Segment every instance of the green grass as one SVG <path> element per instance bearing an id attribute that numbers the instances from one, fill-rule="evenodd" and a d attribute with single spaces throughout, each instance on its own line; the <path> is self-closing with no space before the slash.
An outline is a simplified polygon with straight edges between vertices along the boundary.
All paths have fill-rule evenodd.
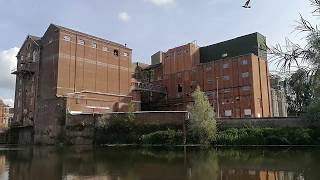
<path id="1" fill-rule="evenodd" d="M 233 129 L 229 129 L 219 132 L 217 137 L 213 144 L 216 145 L 320 145 L 320 128 L 313 129 L 299 128 L 260 128 L 262 129 L 254 128 Z"/>

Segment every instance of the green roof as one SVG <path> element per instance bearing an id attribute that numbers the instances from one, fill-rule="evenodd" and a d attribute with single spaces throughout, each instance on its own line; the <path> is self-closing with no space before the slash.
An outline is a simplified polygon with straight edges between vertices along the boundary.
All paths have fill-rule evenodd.
<path id="1" fill-rule="evenodd" d="M 254 33 L 239 37 L 233 39 L 203 47 L 200 48 L 200 61 L 201 63 L 205 63 L 229 57 L 234 57 L 252 53 L 266 60 L 267 60 L 266 47 L 266 37 L 257 32 L 255 33 Z"/>

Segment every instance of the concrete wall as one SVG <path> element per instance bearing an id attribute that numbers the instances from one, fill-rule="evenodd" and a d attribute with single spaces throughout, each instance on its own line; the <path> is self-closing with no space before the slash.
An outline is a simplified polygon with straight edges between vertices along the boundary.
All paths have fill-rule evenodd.
<path id="1" fill-rule="evenodd" d="M 68 114 L 66 117 L 66 125 L 64 131 L 64 139 L 67 143 L 74 144 L 93 144 L 99 135 L 95 130 L 98 125 L 104 121 L 100 119 L 101 115 L 84 114 L 82 115 L 72 115 Z M 134 121 L 136 125 L 143 127 L 149 127 L 154 129 L 158 127 L 175 127 L 182 130 L 185 128 L 183 123 L 186 118 L 186 112 L 182 111 L 176 112 L 136 112 Z M 107 113 L 106 116 L 110 115 L 110 119 L 112 115 L 116 115 L 121 118 L 123 115 L 124 119 L 127 114 L 125 113 Z M 108 117 L 105 119 L 108 120 Z"/>
<path id="2" fill-rule="evenodd" d="M 219 119 L 218 122 L 219 129 L 223 130 L 229 128 L 283 128 L 287 127 L 294 128 L 298 128 L 300 127 L 305 128 L 320 127 L 320 122 L 312 122 L 300 119 L 301 118 L 256 118 L 240 119 L 234 118 L 236 119 Z M 67 138 L 69 143 L 74 144 L 93 144 L 96 138 L 95 130 L 96 124 L 99 120 L 100 115 L 89 115 L 67 115 L 66 122 L 65 134 Z M 182 130 L 185 128 L 184 125 L 185 120 L 188 117 L 187 112 L 183 111 L 169 112 L 139 112 L 135 113 L 135 123 L 142 126 L 156 127 L 171 126 L 177 127 Z M 122 116 L 126 116 L 126 113 L 109 113 L 110 116 L 116 114 L 121 117 Z"/>

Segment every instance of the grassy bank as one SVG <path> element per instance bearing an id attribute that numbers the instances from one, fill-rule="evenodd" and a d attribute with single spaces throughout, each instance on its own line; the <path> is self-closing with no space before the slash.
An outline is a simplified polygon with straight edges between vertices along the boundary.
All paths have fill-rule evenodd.
<path id="1" fill-rule="evenodd" d="M 320 145 L 320 128 L 311 129 L 301 128 L 263 128 L 259 129 L 255 128 L 245 128 L 243 129 L 229 129 L 219 132 L 216 139 L 212 144 L 219 145 Z"/>
<path id="2" fill-rule="evenodd" d="M 255 128 L 247 128 L 237 129 L 233 128 L 217 132 L 216 139 L 210 143 L 213 145 L 320 145 L 320 128 L 311 129 L 301 128 L 263 128 L 259 129 Z M 165 127 L 157 131 L 156 128 L 151 128 L 154 130 L 147 130 L 146 131 L 147 127 L 143 128 L 130 128 L 128 127 L 124 129 L 122 128 L 114 128 L 107 130 L 100 131 L 100 141 L 98 141 L 98 144 L 149 144 L 156 145 L 154 144 L 174 145 L 178 145 L 183 144 L 183 132 L 180 130 L 173 130 L 177 128 L 169 128 L 165 129 Z M 194 143 L 192 137 L 187 136 L 187 143 L 192 144 Z"/>

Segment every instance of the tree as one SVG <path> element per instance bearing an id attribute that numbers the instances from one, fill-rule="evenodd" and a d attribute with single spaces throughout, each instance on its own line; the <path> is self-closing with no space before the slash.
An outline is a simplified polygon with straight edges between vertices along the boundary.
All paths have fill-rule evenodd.
<path id="1" fill-rule="evenodd" d="M 217 132 L 217 130 L 214 110 L 213 110 L 206 95 L 201 91 L 199 86 L 198 86 L 193 94 L 194 103 L 190 109 L 190 122 L 188 127 L 189 131 L 198 142 L 202 144 L 208 144 L 214 140 L 216 136 Z"/>
<path id="2" fill-rule="evenodd" d="M 285 79 L 285 83 L 286 97 L 288 104 L 288 113 L 291 114 L 300 114 L 304 112 L 305 111 L 305 107 L 309 106 L 311 104 L 312 96 L 310 78 L 307 71 L 303 69 L 299 69 L 294 73 L 289 77 L 290 78 Z"/>
<path id="3" fill-rule="evenodd" d="M 273 56 L 273 61 L 277 62 L 278 67 L 280 67 L 283 72 L 291 72 L 292 69 L 298 69 L 290 78 L 289 82 L 289 86 L 291 86 L 292 90 L 296 92 L 294 99 L 289 99 L 293 97 L 289 96 L 288 102 L 293 102 L 296 107 L 292 109 L 302 112 L 302 109 L 309 109 L 310 102 L 319 102 L 320 98 L 320 31 L 316 25 L 312 25 L 310 22 L 300 15 L 300 19 L 297 26 L 296 25 L 296 30 L 305 34 L 307 34 L 304 37 L 307 43 L 306 47 L 302 47 L 298 44 L 291 41 L 287 39 L 287 42 L 285 46 L 280 46 L 279 44 L 274 47 L 269 49 L 269 53 Z M 315 9 L 312 13 L 316 16 L 320 16 L 320 0 L 310 0 L 311 4 Z M 312 107 L 318 107 L 317 105 Z"/>

